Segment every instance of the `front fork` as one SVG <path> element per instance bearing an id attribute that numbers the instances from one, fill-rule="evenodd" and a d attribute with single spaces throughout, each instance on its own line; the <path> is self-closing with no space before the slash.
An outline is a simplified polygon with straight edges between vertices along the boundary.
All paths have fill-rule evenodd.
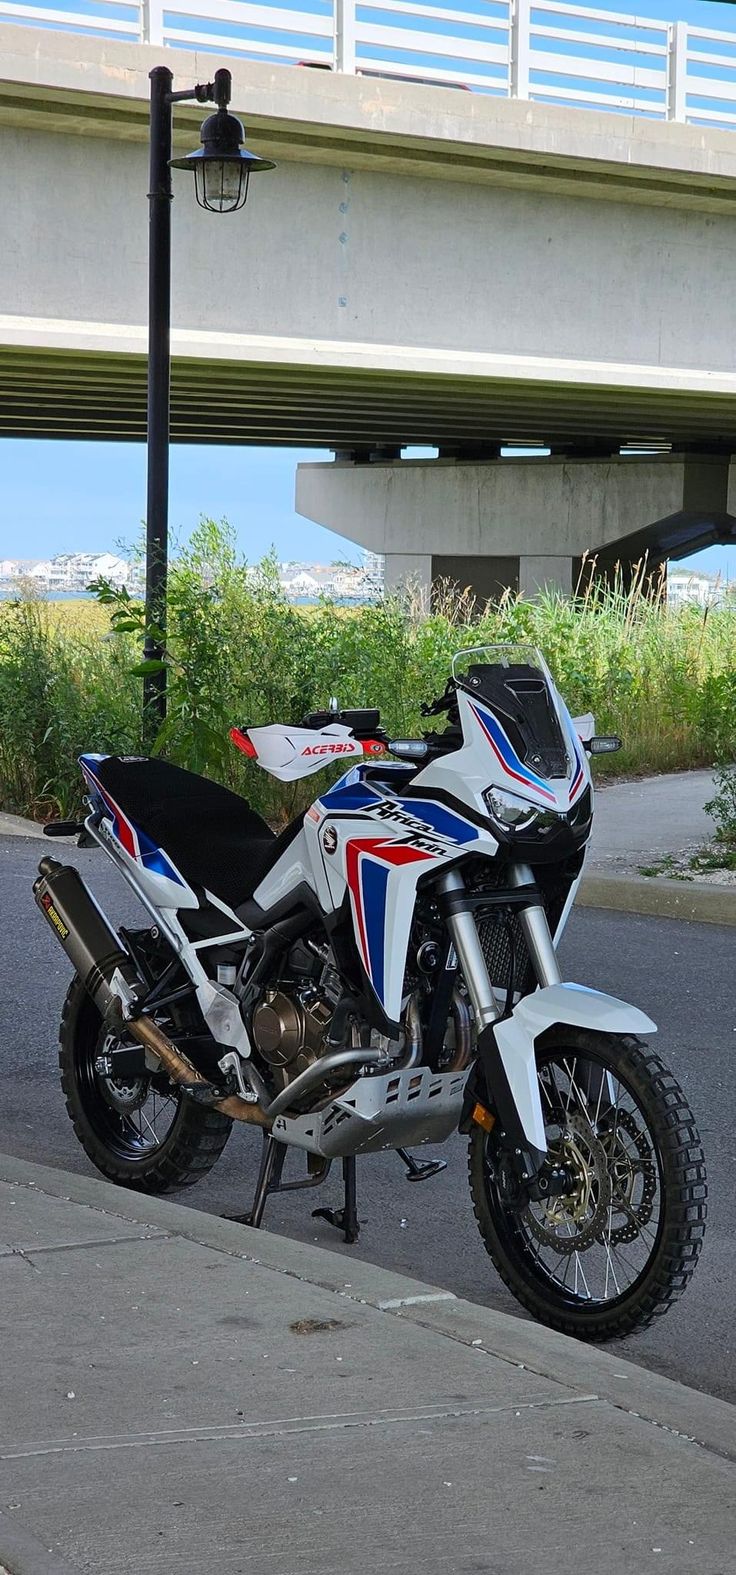
<path id="1" fill-rule="evenodd" d="M 443 875 L 438 884 L 441 895 L 456 899 L 446 917 L 449 931 L 459 960 L 471 1000 L 479 1032 L 500 1017 L 500 1011 L 496 1001 L 471 906 L 463 911 L 457 900 L 466 892 L 465 882 L 459 870 L 453 869 Z M 546 912 L 541 902 L 530 900 L 528 905 L 520 906 L 518 916 L 532 965 L 539 985 L 543 987 L 559 984 L 562 978 Z M 536 892 L 536 885 L 532 869 L 524 863 L 511 866 L 509 884 L 515 891 L 530 888 Z"/>
<path id="2" fill-rule="evenodd" d="M 465 882 L 459 870 L 453 869 L 444 874 L 439 883 L 440 895 L 446 899 L 446 921 L 473 1008 L 478 1042 L 478 1061 L 484 1077 L 488 1098 L 498 1114 L 500 1140 L 519 1183 L 530 1196 L 533 1190 L 543 1196 L 566 1189 L 565 1178 L 557 1175 L 548 1162 L 534 1045 L 500 1045 L 494 1030 L 502 1015 L 494 994 L 471 904 L 464 908 Z M 545 909 L 530 893 L 530 903 L 518 907 L 518 917 L 538 983 L 543 987 L 560 984 L 561 975 Z M 512 865 L 509 882 L 513 889 L 536 888 L 533 873 L 528 865 Z"/>

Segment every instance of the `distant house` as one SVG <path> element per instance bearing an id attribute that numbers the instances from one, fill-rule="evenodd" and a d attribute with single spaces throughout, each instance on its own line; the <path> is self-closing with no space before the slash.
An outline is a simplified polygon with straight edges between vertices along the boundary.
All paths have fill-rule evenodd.
<path id="1" fill-rule="evenodd" d="M 296 574 L 285 583 L 284 588 L 289 596 L 311 596 L 318 595 L 321 590 L 320 582 L 305 570 Z"/>
<path id="2" fill-rule="evenodd" d="M 724 600 L 725 588 L 720 578 L 701 571 L 684 568 L 669 568 L 667 578 L 667 598 L 669 605 L 675 607 L 693 604 L 703 607 L 719 605 Z"/>
<path id="3" fill-rule="evenodd" d="M 130 585 L 134 582 L 134 575 L 129 564 L 117 555 L 108 552 L 104 553 L 61 553 L 51 559 L 38 562 L 28 572 L 28 577 L 49 593 L 66 593 L 85 590 L 92 581 L 102 577 L 117 586 Z"/>

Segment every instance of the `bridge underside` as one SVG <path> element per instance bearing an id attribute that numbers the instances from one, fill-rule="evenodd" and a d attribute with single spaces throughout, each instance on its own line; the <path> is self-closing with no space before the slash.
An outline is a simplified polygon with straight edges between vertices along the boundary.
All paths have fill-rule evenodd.
<path id="1" fill-rule="evenodd" d="M 449 580 L 470 588 L 482 599 L 495 596 L 506 587 L 532 594 L 545 585 L 570 593 L 583 575 L 622 573 L 625 580 L 634 565 L 680 558 L 709 544 L 736 540 L 736 480 L 730 457 L 689 453 L 598 458 L 507 458 L 482 462 L 444 459 L 300 464 L 297 474 L 297 512 L 385 556 L 387 585 L 409 580 L 426 590 Z"/>
<path id="2" fill-rule="evenodd" d="M 492 453 L 495 445 L 541 444 L 563 453 L 611 454 L 623 446 L 667 446 L 717 453 L 736 451 L 736 401 L 730 393 L 565 382 L 534 378 L 473 376 L 319 364 L 319 347 L 313 346 L 313 358 L 296 362 L 175 356 L 172 365 L 172 440 L 180 443 L 271 444 L 333 448 L 365 456 L 372 450 L 427 444 L 468 458 Z M 146 356 L 0 345 L 0 436 L 144 442 L 146 433 Z"/>

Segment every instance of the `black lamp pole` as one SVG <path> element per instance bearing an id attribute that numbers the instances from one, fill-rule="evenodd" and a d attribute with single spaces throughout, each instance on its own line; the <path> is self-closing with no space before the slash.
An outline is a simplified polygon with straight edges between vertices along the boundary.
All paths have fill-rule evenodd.
<path id="1" fill-rule="evenodd" d="M 172 185 L 170 162 L 172 155 L 172 72 L 164 65 L 151 70 L 149 214 L 149 302 L 147 424 L 146 613 L 145 660 L 162 660 L 166 620 L 168 537 L 170 380 L 171 217 Z M 166 671 L 164 667 L 143 676 L 144 730 L 149 739 L 155 737 L 166 715 Z"/>
<path id="2" fill-rule="evenodd" d="M 194 172 L 197 203 L 211 212 L 224 213 L 237 211 L 246 202 L 250 174 L 276 166 L 243 148 L 244 130 L 241 122 L 227 111 L 231 96 L 231 73 L 224 68 L 217 71 L 212 82 L 174 93 L 172 72 L 165 66 L 156 66 L 150 73 L 149 287 L 147 418 L 147 475 L 145 635 L 144 658 L 151 663 L 163 662 L 166 645 L 170 414 L 170 354 L 172 166 Z M 218 110 L 204 121 L 201 130 L 201 149 L 180 158 L 172 159 L 173 105 L 179 101 L 216 102 Z M 166 717 L 166 668 L 161 666 L 143 675 L 143 730 L 146 743 L 151 745 Z"/>

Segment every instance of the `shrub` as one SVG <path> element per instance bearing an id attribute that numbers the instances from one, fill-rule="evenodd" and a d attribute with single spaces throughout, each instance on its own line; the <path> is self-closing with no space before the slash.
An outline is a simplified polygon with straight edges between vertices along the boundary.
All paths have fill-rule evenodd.
<path id="1" fill-rule="evenodd" d="M 632 774 L 728 760 L 736 754 L 736 612 L 728 605 L 716 610 L 671 609 L 638 578 L 632 587 L 595 583 L 573 600 L 551 592 L 529 602 L 510 594 L 482 607 L 447 586 L 429 610 L 416 595 L 388 595 L 376 605 L 345 609 L 324 598 L 315 608 L 294 608 L 283 596 L 272 557 L 248 571 L 227 524 L 203 520 L 189 543 L 171 562 L 168 608 L 168 717 L 154 747 L 167 757 L 243 792 L 276 825 L 313 797 L 319 783 L 280 784 L 239 755 L 227 740 L 232 723 L 296 722 L 336 694 L 343 705 L 379 705 L 388 733 L 409 737 L 422 729 L 421 703 L 443 690 L 454 652 L 466 646 L 527 639 L 542 649 L 573 713 L 593 710 L 600 731 L 621 733 L 625 750 L 601 760 L 596 770 Z M 82 790 L 76 758 L 81 751 L 139 753 L 142 739 L 140 662 L 143 608 L 103 584 L 97 588 L 103 606 L 46 604 L 31 600 L 0 604 L 0 802 L 5 808 L 38 816 L 79 810 Z"/>
<path id="2" fill-rule="evenodd" d="M 732 764 L 724 764 L 717 767 L 715 774 L 715 792 L 713 798 L 704 805 L 705 809 L 716 824 L 715 840 L 727 847 L 732 851 L 736 850 L 736 767 Z"/>
<path id="3" fill-rule="evenodd" d="M 105 752 L 130 752 L 140 748 L 139 686 L 130 674 L 132 648 L 128 642 L 91 635 L 78 639 L 54 619 L 48 605 L 32 599 L 2 606 L 0 620 L 0 804 L 6 809 L 42 819 L 75 813 L 80 801 L 81 785 L 75 759 L 85 748 Z"/>

